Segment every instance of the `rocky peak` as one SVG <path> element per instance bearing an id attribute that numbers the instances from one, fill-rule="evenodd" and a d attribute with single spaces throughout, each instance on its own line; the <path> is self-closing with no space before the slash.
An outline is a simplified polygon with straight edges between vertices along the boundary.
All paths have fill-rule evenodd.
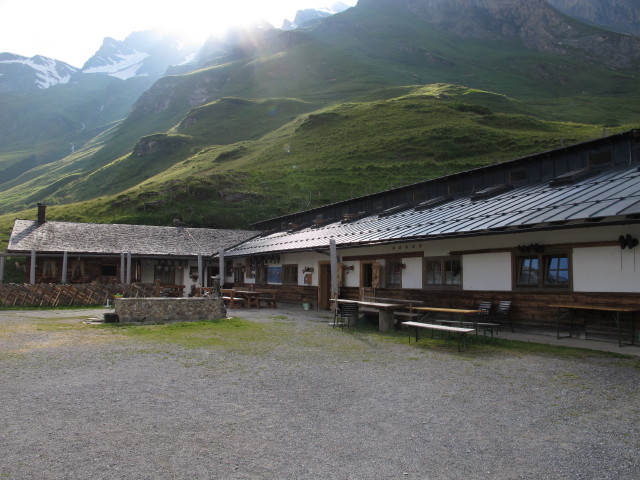
<path id="1" fill-rule="evenodd" d="M 449 32 L 463 37 L 495 40 L 520 41 L 530 48 L 547 53 L 563 55 L 577 55 L 604 63 L 610 66 L 622 68 L 638 68 L 640 64 L 640 38 L 627 36 L 608 31 L 595 29 L 577 20 L 570 19 L 543 0 L 359 0 L 358 7 L 379 8 L 399 8 L 409 11 L 424 21 Z"/>

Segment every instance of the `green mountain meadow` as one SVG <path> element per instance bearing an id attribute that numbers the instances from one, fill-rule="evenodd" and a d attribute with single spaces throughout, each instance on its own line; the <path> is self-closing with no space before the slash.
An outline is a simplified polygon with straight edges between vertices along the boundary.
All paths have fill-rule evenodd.
<path id="1" fill-rule="evenodd" d="M 14 218 L 34 218 L 37 201 L 49 205 L 48 218 L 62 220 L 170 225 L 175 217 L 193 227 L 247 228 L 252 222 L 308 208 L 551 149 L 640 126 L 640 95 L 637 71 L 614 70 L 584 59 L 540 53 L 513 42 L 463 39 L 433 27 L 399 9 L 357 7 L 328 18 L 314 28 L 272 33 L 220 57 L 213 51 L 200 68 L 186 74 L 164 77 L 142 94 L 127 117 L 102 126 L 83 141 L 73 153 L 50 162 L 41 162 L 0 185 L 0 228 L 7 236 Z M 15 139 L 12 148 L 0 148 L 0 168 L 11 168 L 27 147 Z M 60 145 L 49 148 L 53 156 Z"/>

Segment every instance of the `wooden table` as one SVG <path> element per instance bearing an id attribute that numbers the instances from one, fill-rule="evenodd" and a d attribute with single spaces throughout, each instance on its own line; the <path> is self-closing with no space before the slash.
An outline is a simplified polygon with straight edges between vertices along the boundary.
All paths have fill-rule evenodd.
<path id="1" fill-rule="evenodd" d="M 462 326 L 466 323 L 472 323 L 477 332 L 477 315 L 485 312 L 483 310 L 475 309 L 462 309 L 438 307 L 409 307 L 411 311 L 425 312 L 419 321 L 427 320 L 436 313 L 445 313 L 459 316 L 457 321 L 450 321 L 446 323 L 458 323 Z M 465 322 L 464 317 L 472 315 L 476 317 L 471 322 Z"/>
<path id="2" fill-rule="evenodd" d="M 379 332 L 385 332 L 393 329 L 393 311 L 399 309 L 403 309 L 407 306 L 397 303 L 388 303 L 368 301 L 341 299 L 331 299 L 331 301 L 344 304 L 349 303 L 355 303 L 361 306 L 371 308 L 377 310 L 379 314 Z"/>
<path id="3" fill-rule="evenodd" d="M 252 306 L 259 309 L 260 308 L 259 297 L 261 292 L 253 290 L 237 290 L 236 288 L 235 293 L 244 298 L 245 298 L 247 308 L 250 308 Z"/>
<path id="4" fill-rule="evenodd" d="M 178 297 L 183 297 L 185 285 L 176 285 L 162 284 L 154 286 L 154 291 L 153 295 L 157 297 L 159 296 Z"/>
<path id="5" fill-rule="evenodd" d="M 548 306 L 556 309 L 556 316 L 557 338 L 572 338 L 573 324 L 573 319 L 575 310 L 585 310 L 609 312 L 613 315 L 616 324 L 619 346 L 630 345 L 635 345 L 635 320 L 633 314 L 640 311 L 640 307 L 629 307 L 610 305 L 568 304 L 556 304 Z M 621 315 L 627 313 L 631 324 L 631 343 L 623 344 L 622 340 L 621 325 Z M 562 319 L 568 319 L 569 323 L 569 334 L 564 336 L 560 336 L 560 324 Z"/>

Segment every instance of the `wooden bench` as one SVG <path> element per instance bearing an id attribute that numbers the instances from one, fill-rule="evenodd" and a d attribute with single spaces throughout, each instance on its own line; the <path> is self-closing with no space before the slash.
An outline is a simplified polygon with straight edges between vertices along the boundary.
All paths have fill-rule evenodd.
<path id="1" fill-rule="evenodd" d="M 419 313 L 400 311 L 394 311 L 394 326 L 396 330 L 400 330 L 402 322 L 411 321 L 415 320 L 419 317 Z"/>
<path id="2" fill-rule="evenodd" d="M 485 322 L 463 321 L 452 319 L 438 319 L 433 320 L 439 324 L 450 326 L 457 326 L 465 328 L 472 327 L 477 334 L 479 334 L 481 329 L 486 337 L 487 332 L 490 332 L 492 340 L 494 337 L 494 332 L 500 331 L 501 324 L 497 323 L 489 322 Z"/>
<path id="3" fill-rule="evenodd" d="M 433 331 L 441 331 L 451 333 L 456 333 L 458 345 L 458 350 L 462 351 L 463 344 L 468 350 L 468 345 L 466 341 L 466 334 L 469 333 L 475 332 L 475 328 L 470 328 L 456 327 L 443 325 L 423 323 L 411 321 L 402 322 L 402 325 L 415 328 L 416 343 L 419 340 L 419 330 L 420 328 L 431 330 L 433 336 Z"/>
<path id="4" fill-rule="evenodd" d="M 215 292 L 215 287 L 196 287 L 196 292 L 195 296 L 198 297 L 207 297 L 212 296 Z"/>
<path id="5" fill-rule="evenodd" d="M 258 301 L 260 304 L 263 302 L 265 307 L 270 308 L 277 308 L 277 303 L 276 299 L 277 289 L 256 289 L 257 292 L 259 292 Z"/>
<path id="6" fill-rule="evenodd" d="M 234 309 L 232 308 L 240 307 L 244 306 L 245 299 L 241 297 L 237 297 L 235 293 L 235 289 L 221 289 L 221 295 L 223 300 L 228 307 Z"/>

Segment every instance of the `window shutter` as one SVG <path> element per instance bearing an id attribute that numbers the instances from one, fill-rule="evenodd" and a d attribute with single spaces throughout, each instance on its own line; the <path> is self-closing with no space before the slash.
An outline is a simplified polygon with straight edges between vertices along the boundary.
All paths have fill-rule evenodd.
<path id="1" fill-rule="evenodd" d="M 372 266 L 372 287 L 375 288 L 380 288 L 381 272 L 381 264 L 377 262 L 375 262 Z"/>

